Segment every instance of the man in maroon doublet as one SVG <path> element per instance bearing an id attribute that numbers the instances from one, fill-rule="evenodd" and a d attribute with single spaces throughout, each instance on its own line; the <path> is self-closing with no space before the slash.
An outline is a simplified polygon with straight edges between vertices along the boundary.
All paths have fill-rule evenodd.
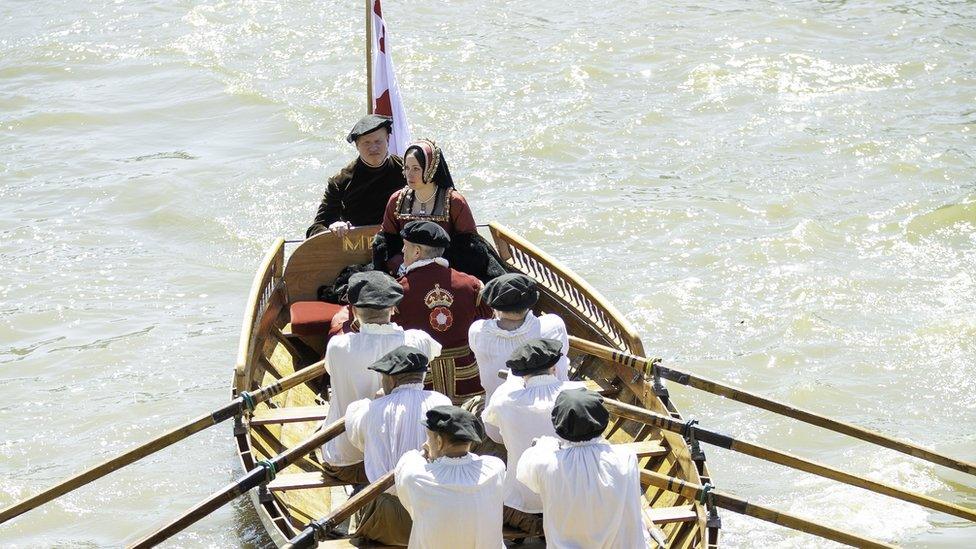
<path id="1" fill-rule="evenodd" d="M 427 378 L 435 390 L 450 397 L 455 404 L 459 404 L 471 397 L 483 393 L 478 368 L 467 341 L 469 327 L 477 318 L 491 318 L 492 310 L 480 302 L 481 282 L 475 277 L 452 269 L 441 255 L 450 243 L 449 235 L 442 227 L 430 221 L 414 221 L 407 224 L 401 232 L 404 242 L 404 275 L 397 281 L 403 286 L 404 298 L 399 304 L 395 321 L 404 328 L 424 330 L 443 346 L 442 354 L 431 362 L 431 375 Z"/>

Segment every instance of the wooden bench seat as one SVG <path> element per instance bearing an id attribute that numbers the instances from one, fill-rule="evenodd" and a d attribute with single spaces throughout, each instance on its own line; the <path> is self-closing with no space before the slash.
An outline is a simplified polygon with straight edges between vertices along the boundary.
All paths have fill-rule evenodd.
<path id="1" fill-rule="evenodd" d="M 687 505 L 685 506 L 655 508 L 645 508 L 643 511 L 645 518 L 654 524 L 663 524 L 679 522 L 688 522 L 696 520 L 698 518 L 693 506 Z"/>
<path id="2" fill-rule="evenodd" d="M 320 472 L 309 472 L 305 473 L 280 474 L 266 486 L 271 491 L 279 491 L 300 490 L 344 486 L 342 482 L 325 481 Z"/>
<path id="3" fill-rule="evenodd" d="M 660 456 L 669 452 L 658 440 L 644 440 L 646 441 L 633 442 L 618 444 L 614 446 L 625 448 L 635 453 L 639 459 L 643 458 Z"/>
<path id="4" fill-rule="evenodd" d="M 250 425 L 278 424 L 302 422 L 322 421 L 327 417 L 329 406 L 294 406 L 296 407 L 274 408 L 265 408 L 256 410 L 250 420 Z"/>

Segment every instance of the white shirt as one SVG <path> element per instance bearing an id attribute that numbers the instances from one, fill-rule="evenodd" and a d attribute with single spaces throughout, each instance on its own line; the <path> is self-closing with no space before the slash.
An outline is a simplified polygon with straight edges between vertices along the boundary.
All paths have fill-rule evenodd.
<path id="1" fill-rule="evenodd" d="M 406 452 L 398 462 L 395 475 L 397 494 L 401 502 L 414 520 L 408 545 L 412 549 L 499 549 L 504 548 L 502 518 L 505 466 L 497 457 L 469 454 L 458 458 L 442 457 L 428 463 L 418 450 Z"/>
<path id="2" fill-rule="evenodd" d="M 415 261 L 408 266 L 401 264 L 398 270 L 398 276 L 402 276 L 415 269 L 431 264 L 437 264 L 443 267 L 449 267 L 449 263 L 448 260 L 441 257 L 425 259 Z"/>
<path id="3" fill-rule="evenodd" d="M 485 391 L 485 400 L 489 400 L 496 388 L 504 381 L 498 377 L 498 371 L 507 370 L 506 363 L 516 349 L 532 339 L 545 338 L 557 340 L 562 343 L 563 356 L 556 365 L 556 377 L 564 381 L 568 380 L 569 361 L 567 356 L 569 351 L 569 341 L 565 324 L 559 316 L 551 314 L 536 315 L 530 310 L 522 325 L 511 331 L 500 328 L 497 319 L 477 320 L 469 327 L 468 343 L 475 356 L 479 369 L 481 383 Z"/>
<path id="4" fill-rule="evenodd" d="M 362 324 L 359 333 L 344 333 L 331 337 L 325 354 L 326 370 L 330 375 L 332 391 L 329 410 L 324 424 L 328 425 L 346 415 L 348 404 L 363 398 L 372 399 L 381 387 L 380 374 L 367 368 L 387 353 L 403 344 L 418 349 L 432 360 L 441 353 L 441 345 L 421 330 L 405 330 L 394 323 L 381 325 L 375 324 Z M 349 443 L 348 434 L 344 433 L 324 444 L 322 448 L 323 461 L 335 466 L 351 465 L 363 461 L 363 452 Z"/>
<path id="5" fill-rule="evenodd" d="M 624 449 L 612 447 L 603 437 L 579 443 L 560 441 L 552 437 L 545 437 L 524 452 L 517 466 L 516 477 L 527 487 L 540 494 L 543 502 L 543 522 L 547 546 L 562 549 L 628 549 L 649 547 L 650 539 L 642 520 L 640 479 L 636 455 Z"/>
<path id="6" fill-rule="evenodd" d="M 390 394 L 372 401 L 365 399 L 354 402 L 348 406 L 345 418 L 346 431 L 352 445 L 365 452 L 364 467 L 369 481 L 373 482 L 386 473 L 393 470 L 401 456 L 411 450 L 420 449 L 426 440 L 426 429 L 421 423 L 429 409 L 453 404 L 447 396 L 433 391 L 424 391 L 422 383 L 400 385 L 393 389 Z"/>
<path id="7" fill-rule="evenodd" d="M 584 388 L 585 383 L 560 381 L 555 376 L 546 374 L 532 377 L 525 381 L 523 389 L 508 382 L 495 391 L 482 414 L 483 421 L 498 428 L 507 450 L 509 466 L 505 482 L 506 493 L 505 505 L 527 513 L 542 513 L 542 502 L 539 495 L 517 480 L 515 473 L 519 459 L 535 438 L 545 436 L 555 436 L 555 430 L 550 416 L 557 396 L 562 390 Z"/>

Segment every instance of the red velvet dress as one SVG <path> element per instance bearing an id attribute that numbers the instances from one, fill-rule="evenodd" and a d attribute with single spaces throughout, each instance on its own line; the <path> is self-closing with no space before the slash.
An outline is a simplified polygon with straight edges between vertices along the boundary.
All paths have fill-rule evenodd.
<path id="1" fill-rule="evenodd" d="M 480 302 L 481 282 L 475 277 L 435 263 L 431 263 L 411 270 L 398 280 L 404 289 L 404 298 L 397 307 L 397 312 L 393 320 L 405 329 L 423 329 L 444 347 L 441 356 L 432 362 L 427 385 L 451 398 L 456 405 L 471 397 L 484 392 L 480 382 L 478 368 L 467 341 L 469 327 L 475 320 L 492 316 L 492 310 Z"/>
<path id="2" fill-rule="evenodd" d="M 393 194 L 387 203 L 382 223 L 381 232 L 399 234 L 406 223 L 416 220 L 423 220 L 435 222 L 447 231 L 450 236 L 459 233 L 477 233 L 477 227 L 470 208 L 463 196 L 453 188 L 443 189 L 438 189 L 436 198 L 430 214 L 423 214 L 411 213 L 411 209 L 414 198 L 414 193 L 409 187 L 404 187 Z M 402 254 L 399 250 L 391 250 L 389 259 L 387 263 L 388 272 L 395 273 L 403 261 Z"/>

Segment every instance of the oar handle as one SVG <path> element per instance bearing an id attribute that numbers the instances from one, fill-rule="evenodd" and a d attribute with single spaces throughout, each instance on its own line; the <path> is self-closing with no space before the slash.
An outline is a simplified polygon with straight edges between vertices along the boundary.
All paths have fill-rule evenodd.
<path id="1" fill-rule="evenodd" d="M 347 500 L 344 504 L 334 510 L 325 517 L 314 521 L 301 532 L 286 543 L 282 549 L 300 549 L 312 547 L 315 541 L 316 531 L 329 532 L 394 484 L 394 471 L 390 471 Z"/>
<path id="2" fill-rule="evenodd" d="M 345 432 L 344 418 L 341 418 L 322 430 L 318 431 L 300 444 L 285 451 L 251 470 L 238 480 L 229 484 L 167 524 L 130 546 L 134 549 L 142 549 L 154 546 L 198 521 L 223 505 L 273 477 L 273 471 L 280 471 L 328 441 Z"/>
<path id="3" fill-rule="evenodd" d="M 710 498 L 714 505 L 782 526 L 811 534 L 855 547 L 885 549 L 890 549 L 895 546 L 836 529 L 792 515 L 749 502 L 719 491 L 709 490 L 705 498 Z M 693 500 L 703 499 L 704 488 L 700 485 L 647 470 L 640 470 L 641 485 L 648 485 L 679 494 Z"/>
<path id="4" fill-rule="evenodd" d="M 809 411 L 776 401 L 677 369 L 663 366 L 645 358 L 627 353 L 590 341 L 570 335 L 570 343 L 573 348 L 600 358 L 638 370 L 651 365 L 660 376 L 672 381 L 753 406 L 853 437 L 963 472 L 976 475 L 976 463 L 950 457 L 921 446 L 892 438 L 870 430 L 820 415 Z"/>

